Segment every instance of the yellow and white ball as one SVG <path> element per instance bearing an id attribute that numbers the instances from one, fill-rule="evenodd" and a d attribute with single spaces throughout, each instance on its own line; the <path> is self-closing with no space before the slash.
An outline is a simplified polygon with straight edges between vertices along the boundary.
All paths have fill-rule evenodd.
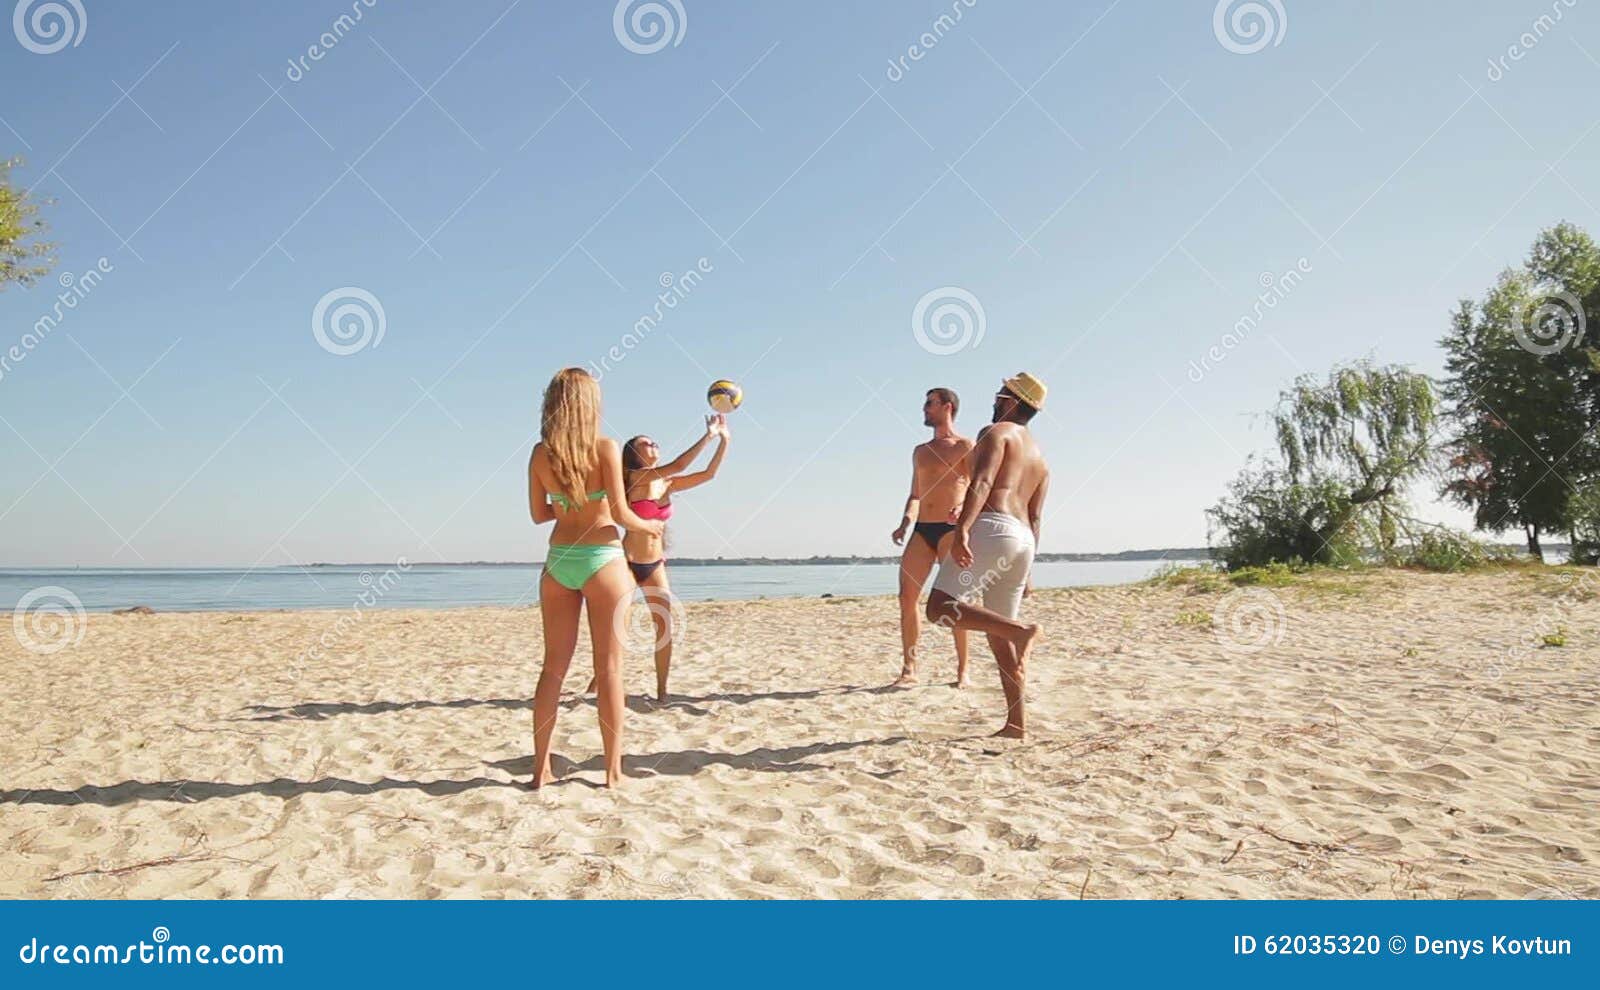
<path id="1" fill-rule="evenodd" d="M 741 405 L 743 397 L 742 387 L 730 380 L 717 380 L 710 385 L 707 394 L 707 401 L 711 408 L 720 415 L 730 413 Z"/>

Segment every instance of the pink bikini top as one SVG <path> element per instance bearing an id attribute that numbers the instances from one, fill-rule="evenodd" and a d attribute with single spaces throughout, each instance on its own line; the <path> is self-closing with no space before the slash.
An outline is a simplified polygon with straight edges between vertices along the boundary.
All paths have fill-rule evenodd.
<path id="1" fill-rule="evenodd" d="M 654 500 L 645 499 L 631 502 L 629 507 L 641 518 L 647 520 L 655 520 L 666 521 L 670 519 L 672 514 L 672 507 L 670 503 L 664 505 Z"/>

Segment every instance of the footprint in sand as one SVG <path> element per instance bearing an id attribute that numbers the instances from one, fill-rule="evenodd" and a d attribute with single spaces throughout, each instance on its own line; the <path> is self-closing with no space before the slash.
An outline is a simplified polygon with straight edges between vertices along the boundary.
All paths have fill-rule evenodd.
<path id="1" fill-rule="evenodd" d="M 594 840 L 593 847 L 593 852 L 603 856 L 618 856 L 628 852 L 633 848 L 630 840 L 624 837 L 616 836 L 610 837 L 600 837 Z"/>
<path id="2" fill-rule="evenodd" d="M 795 852 L 795 857 L 807 873 L 825 880 L 836 880 L 844 874 L 840 867 L 825 857 L 811 850 L 802 849 Z"/>
<path id="3" fill-rule="evenodd" d="M 782 878 L 782 872 L 768 865 L 763 864 L 752 867 L 750 875 L 752 882 L 768 885 L 777 884 Z"/>
<path id="4" fill-rule="evenodd" d="M 782 820 L 783 814 L 781 809 L 770 806 L 758 806 L 746 804 L 741 804 L 733 807 L 730 812 L 736 816 L 765 824 L 774 824 Z"/>
<path id="5" fill-rule="evenodd" d="M 920 819 L 920 823 L 931 833 L 938 835 L 949 835 L 967 829 L 966 825 L 934 815 L 929 815 Z"/>
<path id="6" fill-rule="evenodd" d="M 953 871 L 963 877 L 977 876 L 985 871 L 985 861 L 978 856 L 968 853 L 956 853 L 946 849 L 931 849 L 916 859 L 919 864 Z"/>

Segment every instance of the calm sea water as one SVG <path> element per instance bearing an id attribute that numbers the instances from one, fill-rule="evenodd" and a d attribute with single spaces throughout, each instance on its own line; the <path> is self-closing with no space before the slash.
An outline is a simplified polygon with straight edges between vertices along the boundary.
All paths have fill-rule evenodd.
<path id="1" fill-rule="evenodd" d="M 443 566 L 414 564 L 404 571 L 374 567 L 263 568 L 252 571 L 228 569 L 61 568 L 0 570 L 0 603 L 9 611 L 30 594 L 47 587 L 65 588 L 88 610 L 99 611 L 142 605 L 161 611 L 241 611 L 283 609 L 351 608 L 364 594 L 377 598 L 370 607 L 415 608 L 529 604 L 537 600 L 539 566 Z M 678 596 L 687 600 L 713 600 L 891 594 L 896 590 L 896 565 L 680 566 L 671 570 L 671 583 Z M 1132 583 L 1154 574 L 1164 563 L 1157 561 L 1040 563 L 1034 568 L 1034 585 L 1039 588 Z"/>

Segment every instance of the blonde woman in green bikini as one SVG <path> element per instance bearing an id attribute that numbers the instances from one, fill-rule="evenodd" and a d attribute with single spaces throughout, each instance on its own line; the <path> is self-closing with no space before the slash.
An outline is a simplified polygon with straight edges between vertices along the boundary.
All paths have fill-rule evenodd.
<path id="1" fill-rule="evenodd" d="M 664 523 L 640 518 L 627 504 L 618 442 L 599 434 L 601 395 L 598 381 L 580 367 L 559 371 L 544 391 L 540 436 L 529 462 L 529 505 L 534 523 L 555 522 L 540 584 L 540 605 L 546 652 L 534 698 L 534 789 L 552 781 L 550 750 L 561 688 L 576 648 L 581 612 L 586 604 L 593 647 L 599 718 L 608 787 L 616 787 L 622 779 L 622 723 L 625 701 L 621 678 L 623 611 L 628 607 L 635 585 L 626 563 L 617 527 L 660 535 Z"/>

